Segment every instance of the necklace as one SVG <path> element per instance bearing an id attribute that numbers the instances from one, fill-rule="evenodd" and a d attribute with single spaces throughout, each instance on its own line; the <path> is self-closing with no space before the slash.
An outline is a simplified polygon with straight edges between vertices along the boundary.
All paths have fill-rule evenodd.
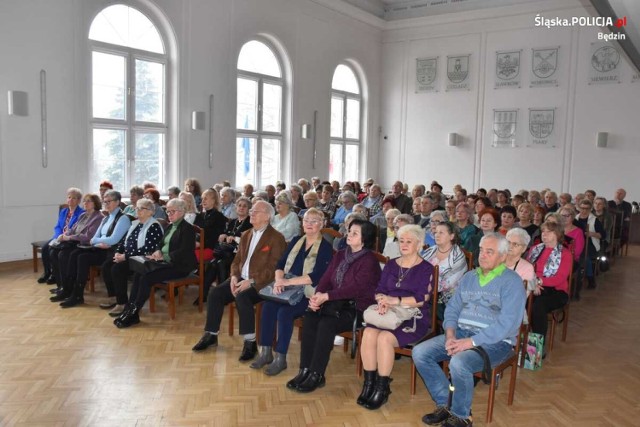
<path id="1" fill-rule="evenodd" d="M 398 276 L 398 279 L 396 283 L 396 288 L 400 288 L 402 283 L 402 282 L 411 269 L 416 265 L 418 260 L 414 260 L 412 263 L 406 270 L 398 263 L 398 265 L 400 272 Z"/>
<path id="2" fill-rule="evenodd" d="M 440 250 L 439 246 L 438 248 L 437 246 L 437 251 L 440 253 L 444 254 L 449 252 L 450 251 L 452 247 L 451 247 L 448 249 L 444 251 Z"/>

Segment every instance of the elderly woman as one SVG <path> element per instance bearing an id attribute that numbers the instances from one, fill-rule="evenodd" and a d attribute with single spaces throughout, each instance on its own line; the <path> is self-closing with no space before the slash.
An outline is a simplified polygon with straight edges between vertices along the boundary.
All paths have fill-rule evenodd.
<path id="1" fill-rule="evenodd" d="M 585 246 L 584 231 L 575 225 L 574 220 L 576 213 L 573 205 L 568 204 L 560 208 L 559 208 L 557 212 L 562 219 L 561 223 L 564 227 L 565 240 L 568 242 L 568 246 L 572 251 L 575 265 L 574 266 L 574 271 L 578 271 L 579 265 Z"/>
<path id="2" fill-rule="evenodd" d="M 272 227 L 282 234 L 284 237 L 286 242 L 290 242 L 295 237 L 300 236 L 300 222 L 296 214 L 293 210 L 293 205 L 289 193 L 286 191 L 282 191 L 276 198 L 276 215 L 272 218 L 271 223 Z"/>
<path id="3" fill-rule="evenodd" d="M 101 211 L 102 205 L 100 197 L 95 194 L 87 194 L 82 199 L 82 204 L 84 211 L 79 217 L 77 221 L 61 235 L 49 242 L 51 263 L 52 272 L 58 285 L 56 289 L 52 292 L 56 294 L 50 300 L 54 302 L 63 300 L 70 296 L 71 290 L 63 291 L 63 285 L 71 252 L 75 249 L 78 244 L 84 245 L 88 244 L 98 228 L 103 218 Z"/>
<path id="4" fill-rule="evenodd" d="M 188 178 L 184 184 L 184 191 L 190 193 L 194 196 L 195 202 L 196 212 L 201 204 L 201 196 L 202 192 L 200 182 L 195 178 Z"/>
<path id="5" fill-rule="evenodd" d="M 364 371 L 364 382 L 361 394 L 357 400 L 358 404 L 368 409 L 377 409 L 386 402 L 390 393 L 390 376 L 394 362 L 394 347 L 402 347 L 419 340 L 427 333 L 431 326 L 430 306 L 428 303 L 432 285 L 431 280 L 433 269 L 432 265 L 421 258 L 419 253 L 424 239 L 424 231 L 419 225 L 404 225 L 398 231 L 400 256 L 386 264 L 375 292 L 378 312 L 384 315 L 392 306 L 419 307 L 423 316 L 403 322 L 396 330 L 384 330 L 370 324 L 365 328 L 361 345 L 361 355 Z"/>
<path id="6" fill-rule="evenodd" d="M 130 188 L 130 204 L 125 207 L 123 211 L 124 213 L 133 217 L 137 217 L 137 201 L 144 197 L 144 189 L 140 186 L 136 185 Z"/>
<path id="7" fill-rule="evenodd" d="M 237 215 L 235 208 L 236 192 L 232 188 L 228 187 L 223 187 L 220 192 L 221 204 L 220 210 L 227 219 L 236 219 Z"/>
<path id="8" fill-rule="evenodd" d="M 471 237 L 465 246 L 465 250 L 472 252 L 473 255 L 474 265 L 478 265 L 479 257 L 479 247 L 480 241 L 483 236 L 497 231 L 500 224 L 500 214 L 494 208 L 487 208 L 480 212 L 480 232 Z"/>
<path id="9" fill-rule="evenodd" d="M 545 208 L 539 205 L 533 205 L 532 203 L 533 211 L 533 216 L 532 223 L 538 227 L 539 228 L 545 220 L 545 217 L 547 213 Z"/>
<path id="10" fill-rule="evenodd" d="M 344 191 L 340 196 L 341 206 L 337 209 L 332 221 L 333 224 L 338 227 L 343 223 L 345 218 L 348 214 L 352 212 L 354 206 L 357 202 L 357 198 L 352 191 Z"/>
<path id="11" fill-rule="evenodd" d="M 371 184 L 368 196 L 362 200 L 362 204 L 367 208 L 369 212 L 369 216 L 372 217 L 379 213 L 382 209 L 382 203 L 385 198 L 384 197 L 381 187 L 377 184 Z"/>
<path id="12" fill-rule="evenodd" d="M 354 321 L 362 322 L 362 312 L 370 305 L 375 303 L 374 292 L 380 277 L 380 269 L 378 261 L 372 251 L 375 241 L 375 227 L 367 221 L 354 220 L 350 225 L 347 241 L 348 248 L 336 253 L 316 288 L 316 293 L 310 298 L 308 309 L 305 314 L 300 361 L 299 374 L 287 383 L 287 388 L 304 393 L 311 392 L 325 385 L 325 371 L 333 348 L 334 338 L 338 333 L 352 330 Z"/>
<path id="13" fill-rule="evenodd" d="M 101 200 L 105 198 L 104 197 L 107 191 L 112 190 L 113 190 L 113 185 L 109 180 L 105 180 L 99 183 L 99 192 Z"/>
<path id="14" fill-rule="evenodd" d="M 205 239 L 204 260 L 208 261 L 214 258 L 214 249 L 220 237 L 224 232 L 227 224 L 227 218 L 218 210 L 220 205 L 220 198 L 218 192 L 214 189 L 207 189 L 202 194 L 202 212 L 197 215 L 193 223 L 203 229 L 205 234 Z M 196 242 L 196 258 L 198 259 L 200 253 L 199 248 L 199 242 Z"/>
<path id="15" fill-rule="evenodd" d="M 460 238 L 461 245 L 466 246 L 472 236 L 476 234 L 479 230 L 473 223 L 473 208 L 465 202 L 462 202 L 457 204 L 455 211 L 456 222 L 455 222 Z"/>
<path id="16" fill-rule="evenodd" d="M 297 184 L 292 184 L 290 187 L 290 194 L 292 203 L 295 211 L 298 212 L 306 207 L 304 200 L 303 191 L 301 186 Z"/>
<path id="17" fill-rule="evenodd" d="M 607 248 L 612 237 L 613 227 L 613 218 L 610 212 L 608 212 L 608 207 L 607 200 L 602 197 L 596 197 L 593 202 L 593 213 L 603 226 L 604 230 L 604 235 L 601 241 L 601 253 L 607 253 Z"/>
<path id="18" fill-rule="evenodd" d="M 293 321 L 304 314 L 309 304 L 309 297 L 313 294 L 313 290 L 326 270 L 332 257 L 333 252 L 330 244 L 322 236 L 320 232 L 324 219 L 323 212 L 311 207 L 306 213 L 303 220 L 304 235 L 300 237 L 295 237 L 288 246 L 276 267 L 273 289 L 274 294 L 279 294 L 288 286 L 305 286 L 305 297 L 295 305 L 290 305 L 267 300 L 263 302 L 259 343 L 261 347 L 259 358 L 249 366 L 257 370 L 266 366 L 264 373 L 271 376 L 281 373 L 287 367 L 286 356 L 293 331 Z M 275 359 L 272 352 L 272 344 L 276 331 L 277 323 L 277 341 L 275 349 Z"/>
<path id="19" fill-rule="evenodd" d="M 447 222 L 447 216 L 445 211 L 441 210 L 431 211 L 429 225 L 425 235 L 424 244 L 429 247 L 433 247 L 436 243 L 435 238 L 436 227 L 442 223 Z"/>
<path id="20" fill-rule="evenodd" d="M 594 261 L 601 249 L 601 242 L 605 235 L 604 226 L 596 216 L 592 212 L 593 205 L 591 201 L 585 198 L 581 202 L 579 206 L 580 210 L 575 219 L 581 229 L 585 230 L 585 236 L 587 239 L 586 248 L 587 252 L 584 261 L 584 268 L 588 283 L 588 288 L 592 289 L 596 287 L 594 273 Z M 577 284 L 573 297 L 579 301 L 582 284 L 580 280 Z"/>
<path id="21" fill-rule="evenodd" d="M 475 225 L 479 227 L 480 225 L 480 217 L 481 217 L 480 213 L 484 210 L 492 207 L 491 201 L 486 197 L 479 197 L 476 201 L 474 205 L 474 209 L 475 213 L 474 218 L 474 225 Z"/>
<path id="22" fill-rule="evenodd" d="M 160 194 L 157 189 L 149 188 L 144 191 L 144 198 L 150 200 L 154 203 L 154 207 L 153 218 L 159 219 L 166 220 L 167 218 L 165 211 L 160 204 Z"/>
<path id="23" fill-rule="evenodd" d="M 518 206 L 517 211 L 517 215 L 519 220 L 518 225 L 526 231 L 530 237 L 530 240 L 533 241 L 536 236 L 539 235 L 539 227 L 533 223 L 534 210 L 532 206 L 528 203 L 523 203 Z"/>
<path id="24" fill-rule="evenodd" d="M 569 301 L 569 285 L 568 280 L 573 263 L 570 252 L 563 246 L 564 232 L 563 227 L 559 224 L 551 222 L 544 222 L 541 227 L 542 243 L 531 248 L 527 260 L 533 264 L 536 274 L 539 279 L 535 290 L 531 314 L 531 328 L 533 332 L 545 336 L 547 331 L 547 313 L 562 307 Z"/>
<path id="25" fill-rule="evenodd" d="M 515 222 L 517 215 L 517 209 L 510 205 L 504 205 L 500 210 L 501 220 L 501 224 L 498 230 L 498 232 L 504 235 L 517 224 Z"/>
<path id="26" fill-rule="evenodd" d="M 318 195 L 313 189 L 304 194 L 303 199 L 305 207 L 298 213 L 299 219 L 303 219 L 304 215 L 308 209 L 313 208 L 318 208 Z"/>
<path id="27" fill-rule="evenodd" d="M 387 239 L 384 249 L 383 254 L 390 259 L 394 259 L 402 255 L 399 246 L 399 239 L 398 230 L 402 227 L 406 225 L 410 225 L 414 224 L 414 219 L 411 215 L 407 214 L 401 214 L 396 216 L 393 222 L 394 238 L 391 240 Z"/>
<path id="28" fill-rule="evenodd" d="M 334 251 L 344 250 L 347 246 L 347 240 L 348 230 L 351 222 L 356 219 L 365 221 L 368 219 L 363 215 L 355 212 L 351 212 L 353 213 L 348 214 L 343 225 L 344 229 L 343 230 L 342 226 L 340 231 L 343 235 L 343 237 L 334 239 L 332 245 Z M 325 237 L 326 240 L 329 237 Z"/>
<path id="29" fill-rule="evenodd" d="M 383 252 L 387 241 L 392 241 L 395 237 L 395 231 L 393 228 L 393 223 L 396 217 L 401 214 L 400 210 L 393 208 L 395 209 L 389 209 L 385 214 L 385 227 L 379 229 L 378 234 L 378 240 L 379 252 Z"/>
<path id="30" fill-rule="evenodd" d="M 173 199 L 178 198 L 181 191 L 179 187 L 175 186 L 170 186 L 167 190 L 167 195 L 169 200 Z"/>
<path id="31" fill-rule="evenodd" d="M 467 270 L 467 263 L 465 255 L 458 243 L 459 239 L 454 225 L 449 222 L 444 222 L 436 226 L 435 239 L 436 245 L 433 246 L 421 252 L 421 257 L 430 263 L 434 266 L 439 265 L 438 304 L 438 318 L 443 321 L 446 304 L 456 291 L 459 281 Z"/>
<path id="32" fill-rule="evenodd" d="M 318 201 L 319 205 L 319 209 L 324 212 L 327 217 L 332 218 L 336 210 L 336 206 L 333 197 L 334 190 L 332 186 L 327 184 L 323 186 L 320 200 Z"/>
<path id="33" fill-rule="evenodd" d="M 522 228 L 512 228 L 507 232 L 506 237 L 509 244 L 509 249 L 505 263 L 506 267 L 516 272 L 525 281 L 532 285 L 536 277 L 533 265 L 526 260 L 522 258 L 530 242 L 530 235 Z"/>
<path id="34" fill-rule="evenodd" d="M 113 258 L 106 260 L 101 269 L 103 278 L 108 292 L 109 301 L 99 305 L 104 309 L 112 309 L 108 314 L 113 317 L 119 317 L 124 310 L 128 300 L 127 293 L 128 276 L 130 272 L 128 259 L 132 256 L 147 255 L 158 250 L 163 236 L 163 228 L 153 216 L 154 206 L 150 200 L 140 199 L 137 203 L 136 210 L 138 211 L 137 220 L 133 221 L 131 226 L 125 238 L 117 247 Z"/>
<path id="35" fill-rule="evenodd" d="M 85 211 L 79 205 L 82 198 L 82 194 L 80 190 L 76 188 L 68 188 L 66 195 L 66 202 L 67 206 L 59 211 L 58 220 L 54 228 L 54 232 L 50 242 L 44 245 L 41 249 L 41 253 L 44 270 L 43 275 L 37 279 L 38 283 L 56 284 L 56 279 L 53 273 L 49 253 L 50 243 L 54 241 L 62 234 L 71 228 L 78 220 L 80 216 Z"/>
<path id="36" fill-rule="evenodd" d="M 195 241 L 195 231 L 192 225 L 183 219 L 186 212 L 186 204 L 181 199 L 172 199 L 167 204 L 167 214 L 171 225 L 166 231 L 160 248 L 145 258 L 152 262 L 160 262 L 159 268 L 145 273 L 136 273 L 130 295 L 129 302 L 121 315 L 113 322 L 119 328 L 126 328 L 140 322 L 139 313 L 150 296 L 151 286 L 157 283 L 186 276 L 197 267 L 197 261 L 194 253 Z"/>
<path id="37" fill-rule="evenodd" d="M 182 191 L 179 195 L 179 199 L 184 201 L 186 205 L 186 210 L 184 218 L 189 224 L 194 224 L 197 215 L 196 202 L 194 196 L 188 192 Z"/>
<path id="38" fill-rule="evenodd" d="M 454 200 L 448 200 L 445 204 L 445 209 L 447 216 L 447 221 L 454 222 L 454 223 L 457 221 L 456 216 L 456 201 Z M 471 216 L 473 213 L 473 209 L 471 209 Z"/>
<path id="39" fill-rule="evenodd" d="M 381 205 L 381 209 L 374 215 L 370 215 L 369 220 L 380 229 L 383 229 L 387 227 L 386 214 L 389 210 L 395 208 L 395 201 L 392 195 L 383 199 Z"/>

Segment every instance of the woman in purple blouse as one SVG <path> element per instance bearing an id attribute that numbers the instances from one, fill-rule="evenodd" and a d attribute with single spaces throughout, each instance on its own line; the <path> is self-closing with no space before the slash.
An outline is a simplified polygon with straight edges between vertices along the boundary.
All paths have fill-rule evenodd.
<path id="1" fill-rule="evenodd" d="M 307 393 L 325 385 L 325 371 L 329 361 L 335 335 L 351 330 L 356 319 L 361 323 L 362 313 L 369 305 L 375 303 L 374 292 L 380 277 L 380 266 L 372 250 L 375 243 L 376 229 L 374 225 L 367 221 L 355 219 L 350 224 L 347 240 L 347 248 L 336 253 L 316 288 L 316 293 L 309 299 L 309 306 L 305 314 L 301 348 L 300 369 L 298 375 L 287 383 L 287 387 L 298 392 Z"/>
<path id="2" fill-rule="evenodd" d="M 428 302 L 432 288 L 432 276 L 434 268 L 430 263 L 422 259 L 419 253 L 426 232 L 418 225 L 406 225 L 397 230 L 398 242 L 401 256 L 390 261 L 384 268 L 375 296 L 379 313 L 384 315 L 391 307 L 398 306 L 421 309 L 414 319 L 407 320 L 394 330 L 384 330 L 371 325 L 365 328 L 361 345 L 361 354 L 364 371 L 364 383 L 362 391 L 357 400 L 358 404 L 368 409 L 377 409 L 386 402 L 390 393 L 390 376 L 394 363 L 394 347 L 402 347 L 418 341 L 425 336 L 431 327 L 431 306 Z"/>

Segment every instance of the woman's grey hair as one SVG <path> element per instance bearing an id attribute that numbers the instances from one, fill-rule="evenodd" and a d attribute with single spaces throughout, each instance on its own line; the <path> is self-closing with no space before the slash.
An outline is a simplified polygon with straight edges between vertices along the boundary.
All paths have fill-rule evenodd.
<path id="1" fill-rule="evenodd" d="M 397 232 L 397 237 L 400 238 L 406 235 L 410 235 L 416 238 L 419 243 L 422 244 L 425 238 L 425 230 L 418 225 L 414 224 L 408 224 L 399 228 Z"/>
<path id="2" fill-rule="evenodd" d="M 290 186 L 290 190 L 294 190 L 298 191 L 298 193 L 302 194 L 303 192 L 303 190 L 301 186 L 297 184 L 291 184 Z"/>
<path id="3" fill-rule="evenodd" d="M 105 192 L 104 197 L 104 198 L 109 197 L 112 199 L 110 200 L 117 200 L 119 203 L 121 200 L 121 194 L 119 191 L 113 190 L 109 190 Z"/>
<path id="4" fill-rule="evenodd" d="M 249 209 L 252 207 L 252 201 L 248 198 L 244 196 L 240 196 L 236 201 L 236 206 L 239 202 L 243 202 L 246 203 Z"/>
<path id="5" fill-rule="evenodd" d="M 184 198 L 183 201 L 185 201 L 186 205 L 186 212 L 192 213 L 196 213 L 197 209 L 195 199 L 192 193 L 184 191 L 181 191 L 178 197 L 180 198 Z"/>
<path id="6" fill-rule="evenodd" d="M 254 193 L 254 197 L 257 197 L 262 200 L 268 201 L 269 197 L 267 191 L 263 190 L 259 190 Z"/>
<path id="7" fill-rule="evenodd" d="M 273 206 L 269 203 L 265 201 L 261 200 L 260 200 L 256 202 L 255 202 L 253 206 L 255 207 L 259 205 L 263 204 L 267 210 L 267 212 L 269 215 L 269 220 L 271 221 L 275 215 L 275 210 Z"/>
<path id="8" fill-rule="evenodd" d="M 287 205 L 292 208 L 293 204 L 292 199 L 290 194 L 289 191 L 285 190 L 286 191 L 281 191 L 275 199 L 276 202 L 279 202 Z"/>
<path id="9" fill-rule="evenodd" d="M 344 201 L 345 198 L 350 199 L 354 204 L 357 203 L 357 198 L 353 192 L 351 191 L 345 191 L 341 194 L 340 198 Z"/>
<path id="10" fill-rule="evenodd" d="M 80 189 L 73 187 L 72 187 L 68 189 L 67 190 L 66 194 L 69 195 L 73 196 L 72 197 L 77 199 L 80 200 L 82 199 L 82 193 Z"/>
<path id="11" fill-rule="evenodd" d="M 401 214 L 401 211 L 395 208 L 392 208 L 387 211 L 385 215 L 385 218 L 389 218 L 392 217 L 394 218 Z"/>
<path id="12" fill-rule="evenodd" d="M 509 248 L 509 244 L 506 238 L 501 234 L 496 232 L 492 232 L 484 235 L 480 241 L 480 247 L 486 239 L 493 239 L 497 240 L 498 244 L 498 251 L 500 255 L 507 255 Z"/>
<path id="13" fill-rule="evenodd" d="M 140 208 L 144 208 L 148 210 L 153 213 L 155 210 L 155 205 L 152 200 L 142 198 L 137 201 L 136 206 Z"/>
<path id="14" fill-rule="evenodd" d="M 435 218 L 433 217 L 440 216 L 444 222 L 445 221 L 448 219 L 446 212 L 447 211 L 439 210 L 435 210 L 437 211 L 432 211 L 430 215 L 430 220 L 432 220 Z"/>
<path id="15" fill-rule="evenodd" d="M 395 222 L 399 222 L 399 221 L 403 222 L 408 225 L 413 224 L 415 223 L 413 216 L 412 216 L 408 214 L 401 214 L 397 216 L 396 216 L 394 220 Z"/>
<path id="16" fill-rule="evenodd" d="M 138 196 L 139 197 L 143 197 L 144 193 L 144 189 L 140 186 L 139 185 L 135 185 L 130 188 L 130 194 L 134 194 Z"/>
<path id="17" fill-rule="evenodd" d="M 230 187 L 223 187 L 220 191 L 221 198 L 224 194 L 228 193 L 230 195 L 231 201 L 232 202 L 234 202 L 236 198 L 236 191 Z"/>
<path id="18" fill-rule="evenodd" d="M 553 218 L 557 224 L 558 223 L 561 227 L 565 228 L 565 221 L 563 216 L 558 212 L 551 212 L 546 214 L 544 218 L 546 223 L 548 218 Z"/>
<path id="19" fill-rule="evenodd" d="M 175 195 L 173 196 L 178 197 L 180 192 L 181 191 L 179 187 L 175 186 L 171 186 L 167 189 L 167 193 L 170 194 Z"/>
<path id="20" fill-rule="evenodd" d="M 187 203 L 182 200 L 178 198 L 176 198 L 168 201 L 166 206 L 168 210 L 170 208 L 175 208 L 175 210 L 185 213 L 187 209 Z"/>
<path id="21" fill-rule="evenodd" d="M 456 205 L 456 210 L 459 208 L 465 209 L 467 213 L 470 218 L 470 221 L 472 221 L 471 217 L 472 217 L 474 212 L 474 208 L 467 203 L 465 202 L 461 202 L 457 204 Z"/>
<path id="22" fill-rule="evenodd" d="M 506 233 L 506 237 L 507 239 L 511 236 L 513 236 L 520 240 L 520 243 L 524 245 L 524 248 L 527 248 L 531 240 L 531 238 L 529 234 L 524 229 L 520 228 L 512 228 Z"/>
<path id="23" fill-rule="evenodd" d="M 365 221 L 367 221 L 367 220 L 366 216 L 360 213 L 352 212 L 345 216 L 345 224 L 349 224 L 352 220 L 357 219 Z"/>

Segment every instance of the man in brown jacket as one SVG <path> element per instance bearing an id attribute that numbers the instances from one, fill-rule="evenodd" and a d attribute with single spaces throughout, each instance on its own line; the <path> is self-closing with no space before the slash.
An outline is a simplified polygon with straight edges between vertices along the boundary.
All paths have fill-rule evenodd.
<path id="1" fill-rule="evenodd" d="M 257 352 L 254 305 L 262 300 L 257 292 L 262 288 L 274 280 L 276 264 L 286 249 L 286 243 L 284 237 L 270 225 L 270 221 L 274 214 L 274 209 L 269 203 L 258 200 L 250 211 L 250 221 L 254 228 L 242 233 L 238 251 L 231 266 L 231 273 L 230 278 L 219 285 L 211 288 L 208 295 L 207 304 L 207 320 L 205 326 L 205 333 L 197 344 L 193 347 L 193 351 L 201 351 L 211 346 L 217 346 L 218 333 L 225 306 L 235 300 L 239 316 L 239 333 L 244 336 L 244 345 L 239 361 L 247 361 L 253 359 Z"/>

